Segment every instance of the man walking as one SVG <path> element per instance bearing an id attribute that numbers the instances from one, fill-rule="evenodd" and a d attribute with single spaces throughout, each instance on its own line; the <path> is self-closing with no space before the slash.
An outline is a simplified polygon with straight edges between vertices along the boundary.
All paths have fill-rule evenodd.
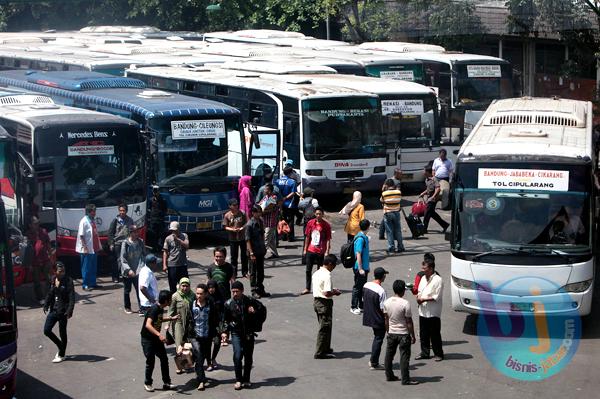
<path id="1" fill-rule="evenodd" d="M 305 235 L 303 255 L 306 260 L 306 281 L 305 289 L 300 293 L 303 295 L 310 292 L 312 268 L 315 263 L 318 268 L 323 265 L 324 257 L 329 254 L 331 242 L 331 227 L 329 223 L 323 219 L 324 211 L 320 206 L 315 209 L 315 218 L 308 222 L 305 231 Z"/>
<path id="2" fill-rule="evenodd" d="M 284 177 L 278 178 L 275 184 L 279 189 L 282 196 L 282 214 L 283 218 L 290 228 L 288 239 L 289 242 L 293 242 L 295 238 L 295 234 L 294 225 L 295 227 L 294 219 L 298 211 L 297 190 L 297 182 L 293 179 L 292 175 L 294 172 L 292 165 L 286 165 L 283 170 Z"/>
<path id="3" fill-rule="evenodd" d="M 415 359 L 417 360 L 430 358 L 430 348 L 433 349 L 434 356 L 434 360 L 438 362 L 444 360 L 444 355 L 442 347 L 441 328 L 441 320 L 443 289 L 443 282 L 441 277 L 435 273 L 435 262 L 430 258 L 426 258 L 422 263 L 422 270 L 424 274 L 419 283 L 417 298 L 417 302 L 419 307 L 420 340 L 421 348 L 421 352 Z"/>
<path id="4" fill-rule="evenodd" d="M 323 266 L 319 268 L 313 273 L 312 278 L 313 295 L 314 299 L 313 304 L 319 325 L 317 337 L 316 348 L 314 356 L 315 359 L 326 359 L 334 357 L 331 342 L 333 315 L 333 297 L 342 294 L 337 288 L 333 288 L 331 273 L 335 268 L 337 263 L 337 257 L 331 254 L 324 257 Z"/>
<path id="5" fill-rule="evenodd" d="M 216 281 L 222 298 L 227 299 L 231 298 L 230 285 L 235 279 L 235 272 L 233 267 L 230 263 L 226 262 L 226 248 L 219 246 L 213 250 L 214 264 L 207 269 L 207 279 Z"/>
<path id="6" fill-rule="evenodd" d="M 111 270 L 112 283 L 116 283 L 119 282 L 121 247 L 122 243 L 127 239 L 128 235 L 127 231 L 130 231 L 134 225 L 133 219 L 127 215 L 128 205 L 121 203 L 118 207 L 118 215 L 112 221 L 109 227 L 108 236 L 108 242 L 112 257 L 114 258 Z"/>
<path id="7" fill-rule="evenodd" d="M 356 315 L 360 315 L 363 310 L 363 287 L 367 281 L 369 269 L 369 240 L 366 234 L 370 226 L 370 223 L 368 219 L 363 219 L 359 224 L 361 231 L 354 237 L 354 249 L 356 260 L 353 270 L 354 272 L 354 285 L 352 290 L 351 307 L 350 311 Z"/>
<path id="8" fill-rule="evenodd" d="M 182 277 L 188 277 L 187 258 L 187 249 L 189 249 L 189 242 L 187 234 L 179 231 L 179 223 L 176 221 L 172 221 L 169 226 L 169 235 L 165 238 L 163 248 L 163 271 L 168 273 L 169 288 L 172 294 L 177 290 L 177 284 Z"/>
<path id="9" fill-rule="evenodd" d="M 442 209 L 447 209 L 449 205 L 450 178 L 453 172 L 453 165 L 452 161 L 446 158 L 448 152 L 444 149 L 439 150 L 439 157 L 434 160 L 432 166 L 433 176 L 437 179 L 440 184 L 440 195 L 442 203 Z"/>
<path id="10" fill-rule="evenodd" d="M 223 221 L 223 225 L 228 234 L 230 249 L 230 260 L 235 272 L 235 276 L 237 277 L 238 267 L 238 253 L 241 263 L 241 276 L 243 277 L 247 275 L 248 271 L 248 262 L 245 241 L 244 227 L 251 215 L 246 215 L 240 209 L 239 203 L 237 199 L 229 199 L 229 211 L 224 216 Z"/>
<path id="11" fill-rule="evenodd" d="M 252 296 L 258 298 L 265 296 L 271 296 L 265 291 L 263 283 L 264 281 L 264 260 L 266 252 L 265 241 L 264 237 L 265 233 L 262 218 L 262 208 L 256 204 L 252 209 L 252 217 L 245 227 L 245 236 L 247 249 L 250 260 L 250 279 L 252 290 Z"/>
<path id="12" fill-rule="evenodd" d="M 262 219 L 264 224 L 265 234 L 265 247 L 271 251 L 271 256 L 268 258 L 277 258 L 278 256 L 276 237 L 279 211 L 279 202 L 277 197 L 273 191 L 273 185 L 270 183 L 266 183 L 264 190 L 264 196 L 258 203 L 262 210 Z"/>
<path id="13" fill-rule="evenodd" d="M 386 299 L 386 293 L 382 286 L 388 273 L 383 267 L 377 267 L 374 271 L 374 280 L 365 284 L 363 288 L 364 314 L 363 312 L 363 325 L 373 329 L 373 339 L 369 366 L 371 370 L 377 370 L 382 368 L 379 363 L 379 359 L 384 338 L 386 333 L 385 324 L 385 320 L 383 312 L 383 306 Z"/>
<path id="14" fill-rule="evenodd" d="M 154 392 L 152 375 L 154 369 L 155 361 L 155 357 L 159 357 L 163 384 L 163 390 L 168 390 L 176 388 L 171 382 L 167 355 L 165 347 L 166 337 L 161 331 L 163 321 L 170 321 L 177 320 L 179 316 L 168 317 L 164 317 L 164 310 L 170 305 L 171 299 L 171 293 L 167 290 L 161 290 L 158 296 L 158 303 L 154 303 L 146 313 L 141 331 L 141 343 L 144 355 L 146 359 L 144 389 L 148 392 Z"/>
<path id="15" fill-rule="evenodd" d="M 384 218 L 384 225 L 388 243 L 387 254 L 389 255 L 395 252 L 400 253 L 405 251 L 402 235 L 400 220 L 401 192 L 394 184 L 393 179 L 388 179 L 385 184 L 386 188 L 382 193 L 380 200 L 383 206 Z M 394 252 L 394 239 L 397 244 L 396 250 Z"/>
<path id="16" fill-rule="evenodd" d="M 156 301 L 158 297 L 158 283 L 153 271 L 157 268 L 157 258 L 152 253 L 145 256 L 145 263 L 139 271 L 139 281 L 138 279 L 139 290 L 138 294 L 140 301 L 140 308 L 139 313 L 142 317 L 146 312 Z"/>
<path id="17" fill-rule="evenodd" d="M 121 273 L 123 280 L 124 297 L 123 298 L 124 310 L 126 314 L 132 314 L 131 306 L 130 293 L 133 285 L 135 290 L 135 294 L 139 308 L 141 308 L 140 298 L 138 292 L 139 273 L 144 265 L 145 244 L 139 237 L 137 227 L 132 225 L 129 230 L 126 227 L 122 230 L 129 235 L 122 243 L 120 257 Z"/>
<path id="18" fill-rule="evenodd" d="M 99 288 L 96 281 L 97 269 L 97 255 L 101 248 L 101 244 L 95 221 L 96 215 L 96 206 L 93 204 L 87 204 L 85 208 L 86 215 L 80 220 L 78 231 L 76 245 L 76 252 L 80 254 L 81 263 L 82 285 L 83 290 L 89 291 L 95 288 Z"/>
<path id="19" fill-rule="evenodd" d="M 427 206 L 424 217 L 423 222 L 425 230 L 427 231 L 430 219 L 433 218 L 442 228 L 444 233 L 449 226 L 449 223 L 443 220 L 440 215 L 436 211 L 436 205 L 439 200 L 440 186 L 439 182 L 432 174 L 432 168 L 429 166 L 425 166 L 425 182 L 426 188 L 419 196 L 419 198 L 423 198 L 426 194 L 427 198 L 426 203 Z"/>
<path id="20" fill-rule="evenodd" d="M 417 385 L 417 381 L 410 380 L 409 369 L 409 362 L 411 351 L 411 345 L 416 342 L 410 304 L 408 301 L 403 298 L 406 288 L 404 280 L 395 280 L 393 286 L 394 296 L 387 299 L 384 303 L 383 311 L 385 316 L 385 326 L 387 333 L 387 346 L 385 358 L 386 381 L 397 381 L 398 377 L 393 374 L 393 359 L 398 347 L 400 352 L 400 362 L 401 380 L 403 385 Z"/>
<path id="21" fill-rule="evenodd" d="M 44 334 L 57 346 L 58 350 L 52 362 L 59 363 L 66 359 L 67 336 L 67 321 L 72 317 L 74 308 L 75 296 L 73 280 L 66 275 L 65 266 L 62 262 L 56 262 L 56 275 L 50 282 L 50 288 L 47 294 L 43 309 L 44 313 L 47 315 L 44 327 Z M 60 339 L 51 331 L 57 322 L 59 325 L 59 331 Z"/>

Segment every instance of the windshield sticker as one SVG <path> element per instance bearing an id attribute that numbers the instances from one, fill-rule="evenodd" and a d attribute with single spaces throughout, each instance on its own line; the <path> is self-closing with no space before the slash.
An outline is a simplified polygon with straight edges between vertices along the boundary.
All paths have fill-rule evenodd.
<path id="1" fill-rule="evenodd" d="M 219 120 L 197 120 L 175 121 L 171 121 L 171 127 L 173 140 L 192 139 L 221 138 L 225 138 L 225 121 L 221 119 Z"/>
<path id="2" fill-rule="evenodd" d="M 423 100 L 381 100 L 382 108 L 382 114 L 385 115 L 393 114 L 412 115 L 420 115 L 424 113 Z"/>
<path id="3" fill-rule="evenodd" d="M 478 188 L 483 189 L 497 189 L 522 190 L 561 191 L 568 191 L 569 185 L 569 171 L 528 169 L 500 169 L 480 168 L 478 171 Z"/>
<path id="4" fill-rule="evenodd" d="M 381 71 L 380 74 L 380 78 L 386 79 L 399 80 L 410 81 L 414 81 L 414 71 L 410 70 L 396 70 L 392 71 Z"/>
<path id="5" fill-rule="evenodd" d="M 504 202 L 499 198 L 495 197 L 491 197 L 486 200 L 485 205 L 486 212 L 484 213 L 491 215 L 499 214 L 503 209 Z"/>
<path id="6" fill-rule="evenodd" d="M 470 78 L 501 78 L 501 65 L 467 65 L 467 76 Z"/>
<path id="7" fill-rule="evenodd" d="M 67 147 L 68 151 L 68 156 L 87 156 L 110 155 L 114 155 L 114 145 L 107 145 L 102 141 L 89 141 L 91 142 L 82 141 Z"/>

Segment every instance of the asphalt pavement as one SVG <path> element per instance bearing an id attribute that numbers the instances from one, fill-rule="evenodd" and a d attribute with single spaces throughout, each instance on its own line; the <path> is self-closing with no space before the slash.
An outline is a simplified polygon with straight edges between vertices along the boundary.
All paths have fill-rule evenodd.
<path id="1" fill-rule="evenodd" d="M 430 234 L 417 240 L 411 239 L 406 223 L 401 221 L 407 252 L 398 255 L 386 256 L 386 241 L 378 240 L 376 228 L 370 230 L 372 268 L 382 266 L 391 272 L 383 285 L 389 297 L 394 279 L 413 280 L 425 252 L 435 253 L 437 269 L 444 281 L 442 328 L 445 360 L 439 363 L 431 360 L 413 360 L 418 351 L 418 343 L 412 347 L 411 377 L 422 384 L 404 387 L 398 382 L 386 382 L 384 370 L 369 370 L 368 364 L 373 330 L 362 326 L 362 317 L 349 312 L 353 273 L 339 265 L 333 273 L 334 285 L 344 292 L 334 300 L 333 347 L 337 358 L 329 360 L 313 360 L 317 325 L 311 295 L 299 296 L 304 284 L 305 266 L 300 264 L 301 241 L 280 243 L 280 258 L 266 261 L 266 288 L 273 296 L 261 299 L 268 309 L 268 318 L 257 340 L 251 390 L 233 391 L 232 346 L 222 348 L 217 360 L 223 368 L 206 374 L 212 381 L 206 391 L 198 393 L 193 372 L 176 376 L 172 359 L 173 347 L 169 348 L 172 380 L 178 387 L 177 391 L 146 393 L 143 388 L 144 362 L 140 342 L 141 317 L 124 314 L 122 302 L 122 284 L 113 284 L 108 277 L 99 278 L 103 289 L 86 292 L 81 289 L 81 281 L 76 281 L 77 301 L 73 318 L 69 322 L 68 360 L 59 364 L 50 363 L 57 349 L 42 333 L 44 317 L 40 306 L 33 303 L 31 285 L 20 287 L 18 291 L 18 313 L 19 333 L 17 398 L 152 398 L 200 396 L 215 398 L 379 398 L 400 396 L 406 398 L 554 398 L 596 398 L 600 385 L 596 376 L 600 360 L 600 328 L 598 306 L 594 315 L 585 320 L 583 338 L 571 363 L 560 374 L 541 382 L 522 382 L 505 377 L 491 366 L 480 348 L 475 326 L 477 318 L 450 310 L 450 259 L 449 246 L 435 221 L 430 223 Z M 192 285 L 205 280 L 205 267 L 211 263 L 213 247 L 224 243 L 222 237 L 205 234 L 192 237 L 192 249 L 188 252 Z M 345 220 L 332 209 L 326 215 L 334 230 L 332 247 L 337 254 L 346 237 L 343 228 Z M 381 211 L 373 200 L 366 217 L 373 221 L 381 221 Z M 154 373 L 155 387 L 161 387 L 158 362 Z M 160 289 L 167 287 L 166 275 L 158 272 Z M 416 303 L 412 294 L 406 293 L 416 315 Z M 414 196 L 404 199 L 407 211 Z M 449 212 L 439 212 L 448 221 Z M 249 281 L 243 280 L 249 294 Z M 381 357 L 382 364 L 385 351 L 385 342 Z M 399 375 L 396 356 L 395 373 Z"/>

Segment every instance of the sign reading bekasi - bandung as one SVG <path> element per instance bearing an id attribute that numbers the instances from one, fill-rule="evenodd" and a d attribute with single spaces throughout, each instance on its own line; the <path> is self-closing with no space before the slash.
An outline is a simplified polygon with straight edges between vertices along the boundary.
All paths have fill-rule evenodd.
<path id="1" fill-rule="evenodd" d="M 503 169 L 481 168 L 478 171 L 478 188 L 483 189 L 501 189 L 524 190 L 553 191 L 568 191 L 569 185 L 569 171 L 555 170 L 525 169 Z"/>
<path id="2" fill-rule="evenodd" d="M 415 115 L 419 115 L 423 114 L 424 109 L 423 104 L 423 100 L 381 100 L 382 108 L 382 114 L 385 115 L 392 114 Z"/>
<path id="3" fill-rule="evenodd" d="M 501 78 L 501 65 L 467 65 L 467 74 L 469 78 Z"/>
<path id="4" fill-rule="evenodd" d="M 206 120 L 196 120 L 172 121 L 171 124 L 172 136 L 173 140 L 190 139 L 225 138 L 225 122 L 223 119 L 215 120 Z"/>

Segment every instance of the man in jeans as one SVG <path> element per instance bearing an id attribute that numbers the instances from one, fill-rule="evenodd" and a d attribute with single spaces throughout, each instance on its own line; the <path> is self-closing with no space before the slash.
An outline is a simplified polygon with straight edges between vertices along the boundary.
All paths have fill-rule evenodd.
<path id="1" fill-rule="evenodd" d="M 109 248 L 113 256 L 111 272 L 112 282 L 115 283 L 119 282 L 121 247 L 122 243 L 128 238 L 128 231 L 131 231 L 134 226 L 134 222 L 132 218 L 127 215 L 128 206 L 123 203 L 118 205 L 118 215 L 112 221 L 109 227 L 108 236 L 108 240 Z"/>
<path id="2" fill-rule="evenodd" d="M 239 203 L 237 199 L 229 199 L 229 211 L 224 215 L 223 222 L 223 226 L 228 233 L 228 237 L 230 246 L 230 261 L 234 269 L 236 278 L 237 278 L 238 266 L 238 253 L 241 261 L 241 276 L 244 277 L 248 275 L 248 262 L 245 241 L 244 227 L 251 215 L 246 215 L 240 209 Z"/>
<path id="3" fill-rule="evenodd" d="M 385 320 L 383 312 L 383 305 L 387 297 L 382 285 L 388 273 L 383 267 L 377 267 L 374 271 L 374 280 L 365 284 L 363 288 L 364 313 L 363 316 L 363 325 L 373 329 L 373 339 L 369 366 L 371 370 L 376 370 L 381 369 L 379 359 L 384 338 L 386 333 L 385 326 Z"/>
<path id="4" fill-rule="evenodd" d="M 171 221 L 169 228 L 169 235 L 165 238 L 163 248 L 163 271 L 168 273 L 169 288 L 172 294 L 177 290 L 177 284 L 182 277 L 188 277 L 187 258 L 186 252 L 189 247 L 189 242 L 187 234 L 179 232 L 180 225 L 177 221 Z"/>
<path id="5" fill-rule="evenodd" d="M 98 253 L 101 249 L 101 244 L 95 221 L 96 217 L 96 206 L 93 204 L 87 204 L 85 208 L 85 215 L 81 220 L 79 224 L 76 243 L 76 252 L 80 254 L 81 263 L 82 285 L 83 290 L 88 291 L 99 287 L 96 282 L 97 272 L 97 257 Z"/>
<path id="6" fill-rule="evenodd" d="M 393 179 L 388 179 L 385 184 L 386 190 L 382 192 L 380 200 L 383 206 L 384 216 L 384 224 L 388 243 L 387 254 L 391 254 L 395 252 L 404 252 L 405 250 L 403 243 L 400 221 L 401 192 L 394 184 Z M 394 252 L 394 239 L 397 243 L 397 247 Z"/>
<path id="7" fill-rule="evenodd" d="M 259 298 L 271 295 L 265 291 L 263 283 L 264 281 L 264 261 L 266 250 L 264 237 L 265 233 L 264 225 L 262 219 L 262 208 L 256 204 L 252 209 L 252 217 L 247 224 L 245 228 L 245 232 L 246 246 L 250 260 L 250 278 L 252 290 L 252 297 Z"/>
<path id="8" fill-rule="evenodd" d="M 411 353 L 411 345 L 416 342 L 410 304 L 408 301 L 403 298 L 405 291 L 405 282 L 402 280 L 395 280 L 393 286 L 394 296 L 388 299 L 384 303 L 383 310 L 385 317 L 385 328 L 388 334 L 386 354 L 385 357 L 385 369 L 387 381 L 397 381 L 398 377 L 393 374 L 393 360 L 398 346 L 400 351 L 400 366 L 402 381 L 402 385 L 417 385 L 417 381 L 410 380 L 409 369 L 409 360 Z"/>
<path id="9" fill-rule="evenodd" d="M 336 255 L 327 255 L 324 259 L 322 267 L 318 268 L 312 276 L 313 295 L 314 299 L 313 303 L 315 312 L 319 323 L 319 328 L 317 338 L 316 349 L 314 359 L 326 359 L 334 357 L 331 343 L 333 312 L 333 296 L 337 296 L 341 294 L 339 290 L 333 287 L 332 282 L 331 273 L 336 266 L 337 260 Z"/>
<path id="10" fill-rule="evenodd" d="M 315 263 L 318 268 L 323 265 L 324 256 L 328 255 L 330 250 L 331 236 L 331 227 L 329 223 L 323 219 L 324 211 L 320 206 L 315 209 L 315 218 L 308 222 L 305 231 L 305 237 L 303 255 L 306 260 L 306 284 L 305 288 L 301 293 L 302 296 L 310 292 L 312 268 Z"/>
<path id="11" fill-rule="evenodd" d="M 359 226 L 361 230 L 355 237 L 354 242 L 354 249 L 356 260 L 353 270 L 354 272 L 354 285 L 352 290 L 351 307 L 350 311 L 356 315 L 360 315 L 363 310 L 363 287 L 367 281 L 369 269 L 369 240 L 366 234 L 370 226 L 369 220 L 364 219 L 360 222 Z"/>

